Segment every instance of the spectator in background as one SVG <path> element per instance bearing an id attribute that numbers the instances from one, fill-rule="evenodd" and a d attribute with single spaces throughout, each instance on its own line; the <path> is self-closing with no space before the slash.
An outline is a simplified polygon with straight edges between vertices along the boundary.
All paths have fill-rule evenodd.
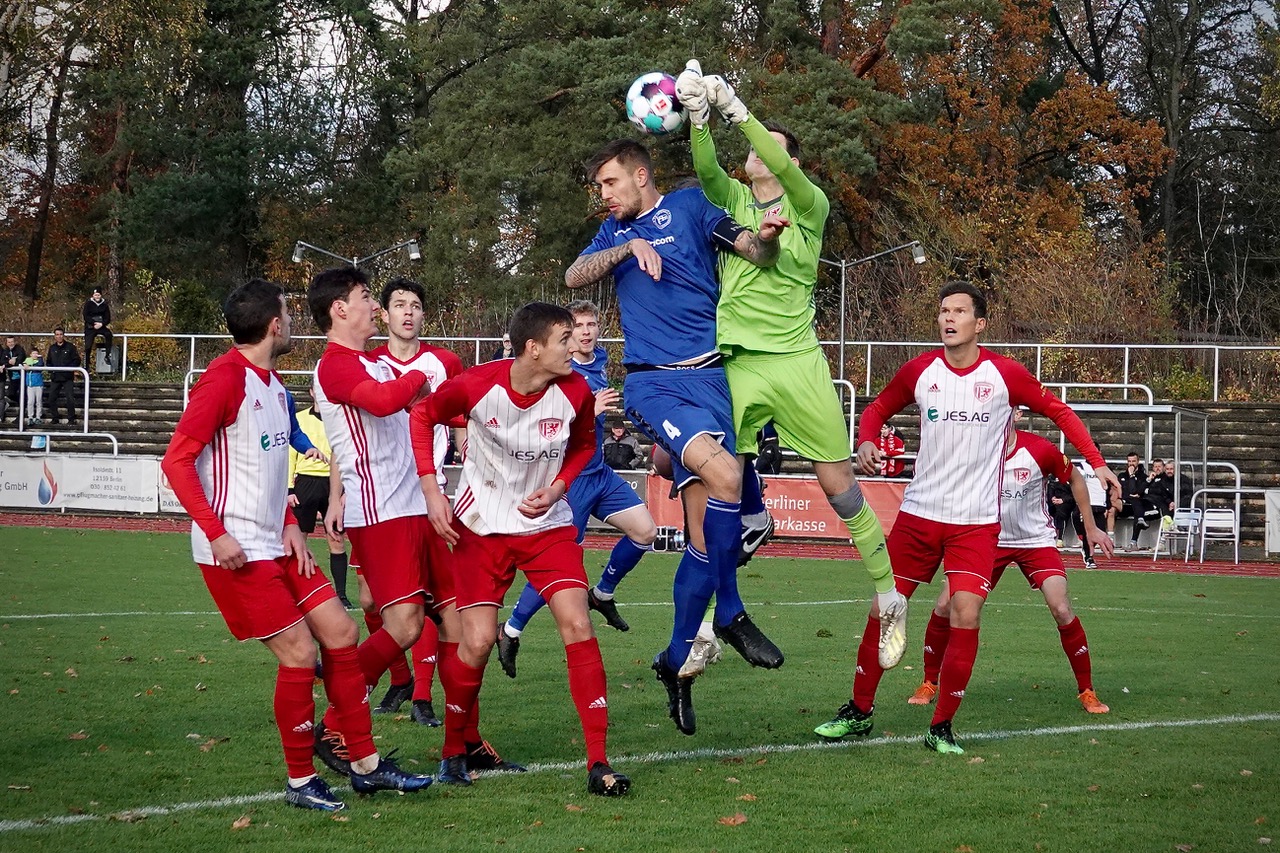
<path id="1" fill-rule="evenodd" d="M 634 468 L 640 457 L 639 446 L 635 437 L 630 435 L 625 425 L 620 424 L 612 427 L 608 435 L 604 438 L 602 450 L 605 463 L 611 468 L 617 470 L 628 470 Z"/>
<path id="2" fill-rule="evenodd" d="M 76 373 L 68 371 L 51 371 L 50 376 L 49 406 L 51 411 L 51 423 L 58 423 L 60 411 L 64 402 L 67 415 L 66 423 L 71 424 L 75 421 L 74 381 Z M 81 366 L 80 354 L 71 342 L 66 340 L 64 327 L 59 326 L 54 329 L 54 340 L 48 351 L 47 365 L 51 367 L 74 368 Z"/>
<path id="3" fill-rule="evenodd" d="M 1098 528 L 1104 530 L 1114 523 L 1113 518 L 1114 511 L 1120 504 L 1119 494 L 1112 494 L 1110 483 L 1105 488 L 1102 482 L 1089 467 L 1076 463 L 1077 468 L 1081 469 L 1089 492 L 1092 516 Z M 1087 570 L 1099 568 L 1092 554 L 1092 550 L 1085 533 L 1085 527 L 1081 514 L 1085 509 L 1078 506 L 1072 516 L 1073 525 L 1080 540 L 1084 566 Z"/>
<path id="4" fill-rule="evenodd" d="M 1120 473 L 1121 493 L 1123 505 L 1117 514 L 1120 517 L 1129 517 L 1134 519 L 1134 524 L 1127 550 L 1132 551 L 1137 549 L 1137 542 L 1141 531 L 1149 527 L 1152 519 L 1159 517 L 1159 511 L 1147 498 L 1147 473 L 1136 451 L 1130 451 L 1127 455 L 1127 464 L 1125 470 Z"/>
<path id="5" fill-rule="evenodd" d="M 503 333 L 501 345 L 495 351 L 490 360 L 497 360 L 514 358 L 514 352 L 509 333 Z"/>
<path id="6" fill-rule="evenodd" d="M 45 362 L 38 347 L 34 347 L 23 363 L 28 369 L 25 375 L 26 393 L 26 415 L 28 424 L 43 424 L 43 407 L 44 375 L 40 368 L 45 367 Z"/>
<path id="7" fill-rule="evenodd" d="M 1066 524 L 1073 519 L 1077 509 L 1077 505 L 1069 483 L 1063 483 L 1053 478 L 1049 485 L 1048 511 L 1053 520 L 1056 536 L 1056 547 L 1064 548 L 1064 535 Z"/>
<path id="8" fill-rule="evenodd" d="M 1173 484 L 1172 477 L 1165 477 L 1165 466 L 1163 460 L 1157 458 L 1152 460 L 1146 486 L 1146 496 L 1148 500 L 1159 512 L 1164 519 L 1172 519 L 1174 504 Z"/>
<path id="9" fill-rule="evenodd" d="M 19 401 L 20 385 L 16 368 L 24 362 L 27 357 L 26 351 L 16 340 L 13 336 L 6 336 L 4 343 L 4 347 L 0 349 L 0 395 L 10 404 L 16 407 Z M 4 410 L 4 405 L 0 404 L 0 411 Z"/>
<path id="10" fill-rule="evenodd" d="M 109 305 L 105 300 L 100 288 L 94 288 L 90 297 L 83 305 L 84 334 L 85 339 L 84 354 L 86 362 L 91 362 L 96 338 L 102 336 L 106 349 L 106 364 L 111 368 L 113 334 L 109 327 L 111 320 L 111 313 Z"/>
<path id="11" fill-rule="evenodd" d="M 884 477 L 897 477 L 902 475 L 905 469 L 904 462 L 895 458 L 905 453 L 905 441 L 899 430 L 885 422 L 881 428 L 876 444 L 883 455 L 880 465 L 879 476 Z"/>
<path id="12" fill-rule="evenodd" d="M 1175 496 L 1175 463 L 1172 459 L 1162 465 L 1161 470 L 1153 482 L 1155 488 L 1160 497 L 1160 502 L 1156 504 L 1162 515 L 1173 517 L 1175 505 L 1180 508 L 1190 508 L 1193 488 L 1190 478 L 1184 474 L 1177 475 Z M 1154 460 L 1152 466 L 1154 475 L 1156 463 L 1160 460 Z M 1148 491 L 1149 496 L 1153 486 L 1149 484 Z"/>

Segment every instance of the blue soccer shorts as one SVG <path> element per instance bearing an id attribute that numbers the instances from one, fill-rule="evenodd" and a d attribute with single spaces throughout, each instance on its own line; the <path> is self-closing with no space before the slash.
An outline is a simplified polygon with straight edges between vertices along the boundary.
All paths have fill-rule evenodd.
<path id="1" fill-rule="evenodd" d="M 651 439 L 669 453 L 672 458 L 674 481 L 679 489 L 699 478 L 683 466 L 683 453 L 689 442 L 702 434 L 709 434 L 732 452 L 735 444 L 731 404 L 728 385 L 722 366 L 687 370 L 647 370 L 628 373 L 624 384 L 623 395 L 627 414 L 635 425 Z"/>
<path id="2" fill-rule="evenodd" d="M 577 542 L 582 542 L 590 516 L 594 516 L 607 523 L 610 516 L 644 504 L 634 488 L 606 465 L 593 471 L 585 472 L 574 479 L 567 494 L 567 499 L 573 512 L 574 525 L 577 531 Z"/>

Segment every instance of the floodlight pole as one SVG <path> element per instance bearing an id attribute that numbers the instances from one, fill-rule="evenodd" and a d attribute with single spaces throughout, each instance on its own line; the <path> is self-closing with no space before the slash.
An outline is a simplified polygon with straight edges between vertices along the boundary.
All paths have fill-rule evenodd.
<path id="1" fill-rule="evenodd" d="M 839 365 L 838 376 L 840 380 L 845 380 L 846 322 L 847 286 L 847 273 L 849 269 L 905 249 L 914 248 L 918 249 L 921 245 L 917 239 L 852 261 L 820 258 L 820 262 L 840 269 L 840 308 Z M 924 263 L 924 256 L 922 251 L 912 252 L 916 263 Z"/>

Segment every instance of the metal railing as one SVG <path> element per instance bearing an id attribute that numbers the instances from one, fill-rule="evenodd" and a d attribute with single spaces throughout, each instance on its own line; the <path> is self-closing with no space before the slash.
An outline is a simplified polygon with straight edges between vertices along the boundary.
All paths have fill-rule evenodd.
<path id="1" fill-rule="evenodd" d="M 45 436 L 44 453 L 49 453 L 53 440 L 52 436 L 82 438 L 103 438 L 110 441 L 113 455 L 119 455 L 119 444 L 114 434 L 103 432 L 91 432 L 89 428 L 89 413 L 91 376 L 84 367 L 72 367 L 28 366 L 24 364 L 5 369 L 11 373 L 15 373 L 19 388 L 16 433 L 20 435 L 28 433 L 26 403 L 27 374 L 31 372 L 50 373 L 78 373 L 84 378 L 81 411 L 81 427 L 80 431 L 51 433 L 41 430 L 32 430 L 30 434 Z M 3 392 L 4 383 L 0 383 L 0 393 Z"/>
<path id="2" fill-rule="evenodd" d="M 1223 345 L 1217 344 L 1134 344 L 993 342 L 983 344 L 989 349 L 1005 352 L 1025 360 L 1038 380 L 1055 383 L 1058 377 L 1046 374 L 1055 371 L 1054 357 L 1080 353 L 1099 356 L 1114 354 L 1121 360 L 1118 368 L 1099 367 L 1127 401 L 1129 392 L 1144 377 L 1134 373 L 1139 354 L 1166 351 L 1170 356 L 1195 357 L 1212 364 L 1203 372 L 1211 388 L 1210 399 L 1215 402 L 1221 401 L 1224 381 L 1224 360 L 1241 354 L 1266 358 L 1275 364 L 1261 367 L 1261 375 L 1274 375 L 1280 371 L 1280 346 Z M 843 341 L 844 348 L 856 354 L 860 349 L 864 361 L 861 393 L 871 397 L 876 391 L 876 377 L 887 379 L 903 364 L 902 348 L 916 353 L 939 347 L 937 342 L 905 341 Z M 167 340 L 186 351 L 186 371 L 202 366 L 198 346 L 202 340 L 229 345 L 231 340 L 225 335 L 173 335 L 116 332 L 121 348 L 120 376 L 127 380 L 130 371 L 129 342 L 135 338 L 139 343 L 148 339 Z M 501 344 L 499 336 L 430 336 L 423 339 L 470 356 L 475 364 L 487 360 L 487 354 Z M 822 340 L 821 346 L 840 349 L 841 340 Z M 324 341 L 323 336 L 296 336 L 295 341 Z M 841 380 L 845 377 L 847 365 L 833 361 Z M 618 338 L 602 338 L 601 344 L 616 344 L 622 341 Z M 40 337 L 44 334 L 1 333 L 23 337 Z M 172 364 L 171 369 L 181 368 L 181 364 Z"/>

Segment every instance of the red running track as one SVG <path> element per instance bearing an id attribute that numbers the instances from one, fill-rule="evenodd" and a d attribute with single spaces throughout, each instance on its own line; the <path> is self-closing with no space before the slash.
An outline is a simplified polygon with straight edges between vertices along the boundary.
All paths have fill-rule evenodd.
<path id="1" fill-rule="evenodd" d="M 191 522 L 184 516 L 129 516 L 75 515 L 63 513 L 6 513 L 0 514 L 0 526 L 13 526 L 154 532 L 189 532 Z M 1139 555 L 1118 554 L 1110 559 L 1098 558 L 1099 570 L 1263 577 L 1280 578 L 1280 562 L 1246 562 L 1239 564 L 1218 560 L 1185 563 L 1181 560 L 1165 558 L 1158 561 Z M 759 552 L 762 556 L 813 559 L 841 559 L 852 553 L 849 547 L 831 543 L 796 542 L 774 540 Z M 590 534 L 583 543 L 586 548 L 605 550 L 610 549 L 617 538 Z M 1068 558 L 1068 568 L 1082 570 Z"/>

